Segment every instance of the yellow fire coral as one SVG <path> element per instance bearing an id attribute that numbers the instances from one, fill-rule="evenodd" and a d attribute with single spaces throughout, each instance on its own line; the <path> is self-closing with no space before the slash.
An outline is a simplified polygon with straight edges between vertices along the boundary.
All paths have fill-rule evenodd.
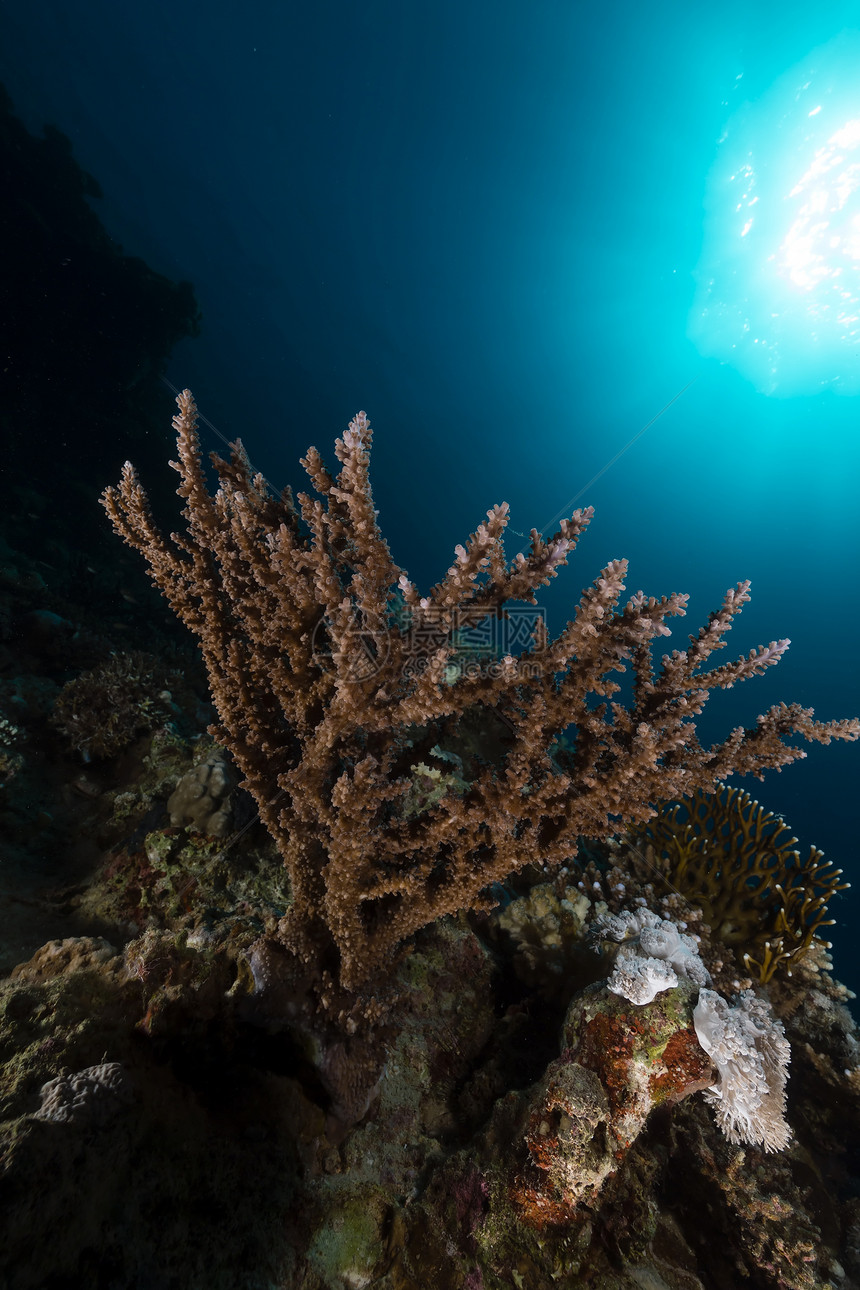
<path id="1" fill-rule="evenodd" d="M 763 809 L 749 794 L 735 787 L 727 787 L 714 794 L 698 791 L 682 802 L 664 805 L 655 818 L 630 838 L 649 847 L 668 884 L 692 904 L 700 906 L 714 937 L 740 953 L 747 970 L 764 984 L 777 969 L 788 968 L 808 951 L 820 929 L 835 922 L 825 917 L 828 903 L 834 894 L 850 885 L 839 881 L 842 872 L 823 860 L 823 852 L 812 846 L 805 862 L 794 848 L 796 841 L 782 817 Z"/>

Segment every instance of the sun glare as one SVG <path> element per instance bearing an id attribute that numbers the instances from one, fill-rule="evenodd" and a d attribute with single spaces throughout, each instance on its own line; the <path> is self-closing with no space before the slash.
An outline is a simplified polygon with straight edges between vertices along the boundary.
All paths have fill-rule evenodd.
<path id="1" fill-rule="evenodd" d="M 830 388 L 851 395 L 860 389 L 860 33 L 844 33 L 785 74 L 760 101 L 738 108 L 725 128 L 708 182 L 705 232 L 689 329 L 701 352 L 733 365 L 762 392 L 785 396 Z"/>

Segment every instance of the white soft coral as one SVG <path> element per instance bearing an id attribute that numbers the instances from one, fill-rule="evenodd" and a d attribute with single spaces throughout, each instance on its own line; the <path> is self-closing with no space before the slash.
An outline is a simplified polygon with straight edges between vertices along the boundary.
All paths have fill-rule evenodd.
<path id="1" fill-rule="evenodd" d="M 696 942 L 673 923 L 660 917 L 644 907 L 635 911 L 625 911 L 618 915 L 608 914 L 599 915 L 592 924 L 591 939 L 605 939 L 621 942 L 614 967 L 607 983 L 609 990 L 641 1006 L 653 1000 L 659 992 L 677 987 L 680 977 L 699 985 L 710 985 L 710 977 L 699 956 Z"/>
<path id="2" fill-rule="evenodd" d="M 775 1018 L 768 1004 L 751 991 L 743 992 L 734 1008 L 715 991 L 702 988 L 693 1016 L 698 1041 L 717 1067 L 720 1078 L 704 1095 L 714 1108 L 717 1121 L 730 1142 L 760 1145 L 767 1152 L 780 1151 L 788 1145 L 791 1134 L 784 1117 L 785 1095 L 790 1049 L 782 1024 Z"/>

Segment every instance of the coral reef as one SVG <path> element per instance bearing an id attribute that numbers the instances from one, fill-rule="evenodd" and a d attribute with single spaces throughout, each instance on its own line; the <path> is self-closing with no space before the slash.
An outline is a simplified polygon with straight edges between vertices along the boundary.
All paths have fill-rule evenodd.
<path id="1" fill-rule="evenodd" d="M 444 919 L 419 933 L 414 952 L 396 968 L 382 1044 L 358 1030 L 348 1038 L 310 1033 L 260 955 L 277 953 L 225 887 L 191 887 L 184 914 L 154 892 L 146 925 L 129 939 L 115 923 L 116 941 L 78 937 L 50 943 L 0 983 L 0 1236 L 8 1290 L 33 1290 L 54 1283 L 125 1287 L 172 1282 L 190 1290 L 252 1286 L 338 1290 L 359 1284 L 393 1290 L 431 1284 L 443 1290 L 545 1290 L 557 1284 L 592 1284 L 634 1290 L 646 1284 L 717 1290 L 743 1283 L 753 1290 L 851 1290 L 858 1282 L 856 1164 L 860 1156 L 860 1043 L 819 946 L 768 988 L 793 1052 L 788 1108 L 793 1137 L 779 1154 L 728 1140 L 697 1093 L 725 1079 L 697 1038 L 694 1019 L 699 986 L 675 968 L 677 983 L 641 1006 L 606 988 L 615 964 L 595 954 L 588 926 L 607 921 L 604 901 L 569 889 L 582 916 L 557 923 L 546 884 L 526 892 L 515 920 L 522 943 L 536 947 L 543 927 L 558 1001 L 548 1005 L 542 982 L 514 984 L 515 941 L 498 926 L 505 913 Z M 638 910 L 614 952 L 662 948 L 683 965 L 691 951 Z M 167 818 L 147 835 L 153 856 L 158 836 L 188 847 Z M 560 925 L 565 928 L 565 972 L 554 973 Z M 666 934 L 661 946 L 641 935 L 648 927 Z M 230 856 L 238 876 L 248 861 L 230 850 Z M 180 916 L 191 931 L 165 925 Z"/>
<path id="2" fill-rule="evenodd" d="M 710 987 L 712 980 L 698 953 L 696 940 L 669 921 L 643 907 L 619 914 L 601 913 L 591 923 L 589 939 L 617 943 L 613 966 L 605 988 L 640 1007 L 651 1004 L 658 995 L 691 985 L 700 988 L 691 1015 L 686 1017 L 687 1049 L 693 1027 L 699 1044 L 718 1070 L 719 1080 L 708 1085 L 706 1098 L 715 1108 L 717 1120 L 730 1142 L 760 1144 L 766 1152 L 784 1150 L 791 1136 L 784 1118 L 786 1074 L 791 1052 L 782 1027 L 765 999 L 748 990 L 740 994 L 733 1006 Z M 650 1039 L 647 1052 L 652 1061 L 657 1045 Z M 637 1028 L 650 1012 L 637 1013 Z M 619 1062 L 613 1061 L 613 1079 L 619 1075 Z M 679 1036 L 674 1037 L 675 1050 Z"/>
<path id="3" fill-rule="evenodd" d="M 860 1284 L 860 1043 L 818 934 L 833 879 L 818 857 L 798 869 L 782 944 L 772 897 L 782 869 L 752 885 L 725 860 L 697 871 L 709 899 L 725 884 L 740 922 L 696 906 L 696 878 L 667 891 L 654 841 L 612 841 L 625 824 L 641 828 L 664 797 L 709 791 L 732 768 L 757 774 L 801 754 L 789 737 L 856 737 L 855 723 L 816 724 L 803 708 L 777 706 L 754 728 L 702 749 L 693 724 L 711 690 L 759 672 L 782 656 L 782 641 L 726 667 L 705 670 L 749 593 L 741 583 L 687 649 L 651 663 L 650 651 L 685 598 L 623 598 L 626 564 L 613 561 L 586 592 L 559 640 L 549 642 L 535 613 L 529 643 L 506 616 L 566 563 L 589 510 L 509 565 L 501 548 L 507 508 L 494 508 L 427 597 L 394 565 L 377 528 L 368 479 L 369 426 L 358 417 L 340 443 L 337 478 L 307 454 L 317 498 L 269 500 L 238 447 L 209 499 L 187 400 L 178 425 L 188 533 L 162 541 L 130 476 L 115 515 L 151 554 L 175 606 L 203 641 L 217 713 L 182 628 L 118 542 L 106 548 L 91 485 L 128 452 L 155 481 L 154 512 L 170 513 L 156 485 L 167 402 L 158 380 L 171 340 L 195 328 L 191 288 L 174 287 L 111 245 L 88 204 L 95 190 L 56 131 L 33 140 L 2 104 L 14 264 L 5 412 L 13 485 L 0 544 L 0 827 L 3 840 L 0 955 L 0 1283 L 4 1290 L 181 1288 L 185 1290 L 415 1290 L 545 1290 L 558 1285 L 685 1290 L 852 1290 Z M 766 843 L 745 806 L 758 855 L 744 850 L 747 878 L 767 869 Z M 647 1002 L 631 1002 L 631 982 L 658 972 L 664 986 Z M 89 451 L 63 455 L 69 472 L 38 472 L 80 433 Z M 51 718 L 58 695 L 65 690 L 71 743 Z M 792 1053 L 790 1084 L 773 1075 L 784 1055 L 779 1026 Z M 753 1131 L 767 1097 L 774 1114 L 769 1138 Z M 743 957 L 764 983 L 746 1000 Z M 255 790 L 266 833 L 236 779 Z M 629 907 L 619 942 L 604 934 Z M 125 667 L 146 685 L 121 690 Z M 698 953 L 713 984 L 694 980 Z"/>
<path id="4" fill-rule="evenodd" d="M 562 1056 L 550 1064 L 529 1105 L 524 1139 L 530 1160 L 512 1189 L 527 1221 L 540 1226 L 571 1221 L 580 1203 L 595 1207 L 604 1181 L 615 1172 L 639 1136 L 655 1106 L 678 1101 L 710 1084 L 711 1066 L 691 1032 L 693 985 L 677 979 L 665 994 L 635 1004 L 633 1010 L 603 983 L 589 987 L 573 998 L 562 1026 Z"/>
<path id="5" fill-rule="evenodd" d="M 0 1213 L 2 1282 L 12 1290 L 62 1284 L 93 1287 L 178 1284 L 230 1290 L 268 1272 L 270 1281 L 290 1260 L 285 1240 L 269 1232 L 270 1204 L 286 1210 L 295 1193 L 296 1157 L 293 1135 L 301 1096 L 292 1082 L 255 1068 L 249 1048 L 243 1061 L 234 1060 L 228 1034 L 206 1038 L 214 1018 L 224 1016 L 224 994 L 232 975 L 223 958 L 209 950 L 187 951 L 180 966 L 172 935 L 161 937 L 159 976 L 144 980 L 128 971 L 124 956 L 106 942 L 76 938 L 39 954 L 0 984 Z M 155 1026 L 141 1026 L 154 997 L 167 987 L 175 993 L 162 1003 Z M 183 985 L 166 985 L 179 972 Z M 219 1073 L 229 1060 L 230 1078 Z"/>
<path id="6" fill-rule="evenodd" d="M 531 862 L 555 865 L 575 855 L 579 835 L 602 839 L 650 818 L 657 800 L 712 788 L 732 773 L 763 775 L 804 755 L 789 736 L 824 742 L 860 735 L 857 719 L 820 723 L 798 705 L 779 704 L 711 749 L 697 742 L 694 721 L 714 689 L 729 687 L 776 664 L 789 643 L 777 640 L 728 665 L 703 670 L 749 597 L 748 583 L 739 583 L 684 650 L 665 655 L 659 673 L 652 662 L 651 643 L 670 632 L 666 620 L 684 612 L 686 597 L 675 594 L 658 600 L 637 592 L 622 606 L 626 561 L 612 561 L 583 595 L 573 619 L 553 642 L 539 619 L 524 652 L 460 668 L 463 627 L 503 614 L 508 602 L 535 603 L 535 594 L 565 563 L 593 512 L 577 510 L 548 542 L 533 530 L 530 552 L 507 564 L 502 546 L 508 506 L 494 506 L 429 595 L 423 596 L 393 560 L 378 527 L 369 478 L 370 425 L 361 412 L 335 447 L 342 469 L 333 477 L 312 448 L 302 462 L 319 496 L 272 498 L 237 441 L 228 462 L 212 456 L 221 486 L 213 499 L 207 489 L 191 393 L 182 393 L 175 422 L 186 533 L 167 538 L 159 531 L 137 474 L 127 462 L 118 488 L 106 488 L 102 501 L 119 536 L 145 556 L 153 580 L 200 643 L 219 720 L 211 733 L 231 754 L 289 870 L 292 904 L 278 932 L 284 944 L 319 975 L 330 968 L 345 988 L 358 988 L 383 971 L 397 946 L 423 926 L 457 910 L 487 906 L 490 886 Z M 487 710 L 508 727 L 491 757 L 487 743 L 464 791 L 450 791 L 413 818 L 414 768 L 432 746 L 455 753 L 458 730 Z M 631 669 L 634 681 L 631 706 L 619 704 L 613 675 Z"/>

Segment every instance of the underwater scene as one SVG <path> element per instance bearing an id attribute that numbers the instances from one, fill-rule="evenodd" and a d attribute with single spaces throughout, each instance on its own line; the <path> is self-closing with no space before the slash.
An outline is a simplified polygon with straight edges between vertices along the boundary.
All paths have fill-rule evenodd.
<path id="1" fill-rule="evenodd" d="M 860 10 L 840 1 L 588 6 L 577 0 L 317 0 L 312 4 L 6 0 L 0 8 L 0 1242 L 1 1290 L 860 1290 L 860 881 L 856 819 L 860 794 Z"/>

